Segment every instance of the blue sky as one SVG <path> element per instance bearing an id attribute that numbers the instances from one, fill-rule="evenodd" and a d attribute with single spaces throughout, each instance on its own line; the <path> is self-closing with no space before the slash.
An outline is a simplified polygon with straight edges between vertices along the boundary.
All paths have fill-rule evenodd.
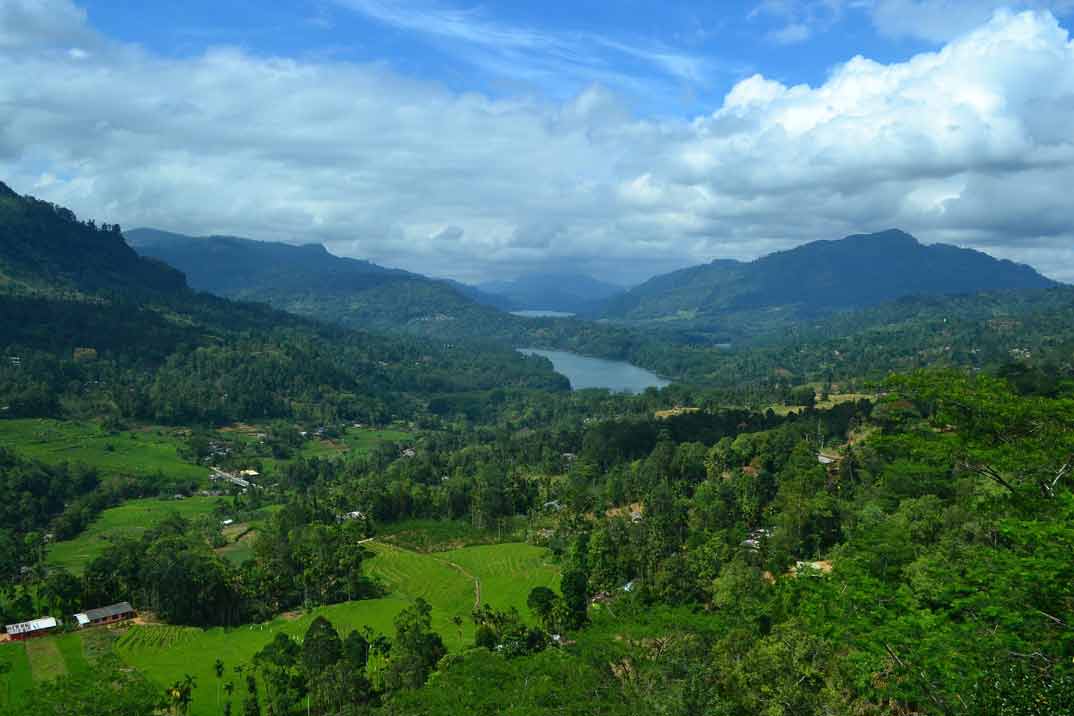
<path id="1" fill-rule="evenodd" d="M 1051 277 L 1074 282 L 1074 234 L 1066 188 L 1074 183 L 1074 45 L 1069 36 L 1074 0 L 757 0 L 739 3 L 555 1 L 470 4 L 451 0 L 233 0 L 131 3 L 112 0 L 0 0 L 0 179 L 16 190 L 71 207 L 82 216 L 129 227 L 148 226 L 198 235 L 217 233 L 297 243 L 320 242 L 337 253 L 467 282 L 510 277 L 531 271 L 580 270 L 623 283 L 716 258 L 748 259 L 809 241 L 897 227 L 924 241 L 954 243 L 1033 265 Z"/>
<path id="2" fill-rule="evenodd" d="M 474 91 L 496 97 L 530 94 L 564 101 L 595 81 L 618 91 L 632 110 L 642 115 L 687 117 L 709 110 L 737 81 L 758 71 L 785 84 L 821 83 L 831 67 L 859 53 L 884 63 L 903 59 L 936 43 L 907 34 L 886 32 L 875 26 L 867 9 L 843 2 L 682 2 L 604 1 L 479 3 L 372 0 L 302 0 L 298 2 L 267 3 L 244 0 L 135 4 L 110 0 L 82 2 L 93 25 L 109 35 L 173 56 L 191 56 L 220 45 L 238 46 L 257 54 L 367 63 L 385 63 L 401 73 L 439 82 L 458 92 Z"/>

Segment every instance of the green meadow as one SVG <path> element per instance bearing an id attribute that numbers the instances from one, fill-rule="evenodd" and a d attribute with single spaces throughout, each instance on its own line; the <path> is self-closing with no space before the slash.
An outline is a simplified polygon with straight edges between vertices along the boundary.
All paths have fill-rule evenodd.
<path id="1" fill-rule="evenodd" d="M 45 419 L 17 419 L 13 420 L 0 420 L 0 445 L 17 446 L 17 452 L 25 457 L 35 459 L 47 464 L 78 463 L 96 468 L 104 475 L 151 477 L 162 474 L 168 477 L 201 482 L 206 481 L 207 471 L 202 467 L 186 462 L 179 457 L 178 448 L 184 443 L 180 433 L 170 428 L 149 427 L 111 433 L 93 421 L 60 421 Z"/>
<path id="2" fill-rule="evenodd" d="M 313 439 L 305 443 L 301 452 L 302 457 L 332 458 L 344 454 L 365 454 L 377 445 L 387 442 L 406 443 L 412 440 L 413 436 L 409 433 L 398 430 L 348 427 L 341 438 L 334 440 Z"/>
<path id="3" fill-rule="evenodd" d="M 212 666 L 219 657 L 228 668 L 223 681 L 239 682 L 233 667 L 250 662 L 255 654 L 281 632 L 301 638 L 315 616 L 324 615 L 343 633 L 365 627 L 392 636 L 394 617 L 420 595 L 433 605 L 432 622 L 450 650 L 457 651 L 472 643 L 474 628 L 469 616 L 475 604 L 475 577 L 481 584 L 482 601 L 503 608 L 514 606 L 526 615 L 525 599 L 532 585 L 558 586 L 558 572 L 546 562 L 546 550 L 521 543 L 465 548 L 435 555 L 420 554 L 374 542 L 367 545 L 376 555 L 367 562 L 368 573 L 380 581 L 389 593 L 386 597 L 321 607 L 299 615 L 281 616 L 270 622 L 231 629 L 200 629 L 153 625 L 131 627 L 115 646 L 122 659 L 163 686 L 190 674 L 197 680 L 192 716 L 207 716 L 216 713 L 216 677 Z M 461 629 L 452 622 L 456 615 L 464 620 Z"/>
<path id="4" fill-rule="evenodd" d="M 149 498 L 130 500 L 119 506 L 105 510 L 98 517 L 83 533 L 73 539 L 56 543 L 50 546 L 46 560 L 49 565 L 65 567 L 78 575 L 89 562 L 104 552 L 111 540 L 121 537 L 137 537 L 149 529 L 159 524 L 168 516 L 174 513 L 189 518 L 211 513 L 216 505 L 223 500 L 218 497 L 191 497 L 182 500 Z"/>

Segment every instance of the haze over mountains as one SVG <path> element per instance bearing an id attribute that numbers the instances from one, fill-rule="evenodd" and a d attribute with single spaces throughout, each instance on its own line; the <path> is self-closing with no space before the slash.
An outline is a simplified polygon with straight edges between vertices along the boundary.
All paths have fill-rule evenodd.
<path id="1" fill-rule="evenodd" d="M 510 281 L 496 281 L 479 284 L 478 288 L 487 293 L 505 297 L 518 308 L 575 313 L 582 313 L 596 309 L 606 300 L 623 292 L 625 288 L 579 273 L 556 272 L 527 274 Z"/>

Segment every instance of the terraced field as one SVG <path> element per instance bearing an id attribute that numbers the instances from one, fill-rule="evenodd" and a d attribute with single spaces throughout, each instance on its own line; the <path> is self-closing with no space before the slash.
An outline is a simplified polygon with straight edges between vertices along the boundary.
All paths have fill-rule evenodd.
<path id="1" fill-rule="evenodd" d="M 174 429 L 153 427 L 110 433 L 94 422 L 60 421 L 45 419 L 19 419 L 15 420 L 0 420 L 0 444 L 18 446 L 18 454 L 49 464 L 79 463 L 97 468 L 102 474 L 145 477 L 150 480 L 159 474 L 171 478 L 203 482 L 208 478 L 205 468 L 186 462 L 180 458 L 177 451 L 183 441 Z"/>
<path id="2" fill-rule="evenodd" d="M 417 553 L 374 542 L 367 545 L 376 555 L 367 563 L 368 573 L 378 579 L 391 592 L 384 598 L 352 602 L 319 608 L 305 614 L 281 617 L 264 624 L 250 625 L 231 630 L 219 629 L 200 630 L 168 626 L 133 626 L 115 647 L 125 661 L 163 685 L 189 674 L 198 680 L 192 716 L 209 716 L 216 713 L 216 679 L 212 666 L 217 658 L 223 660 L 228 670 L 224 680 L 237 680 L 232 667 L 247 662 L 280 631 L 301 638 L 315 616 L 324 615 L 343 633 L 368 626 L 377 632 L 392 635 L 394 617 L 420 595 L 433 605 L 433 628 L 440 633 L 449 649 L 457 650 L 472 643 L 474 629 L 469 617 L 475 602 L 477 584 L 480 584 L 482 601 L 504 609 L 513 605 L 526 615 L 525 599 L 532 585 L 558 586 L 558 572 L 546 561 L 546 550 L 528 545 L 510 544 L 467 548 L 431 555 Z M 464 619 L 461 630 L 451 621 L 457 615 Z"/>

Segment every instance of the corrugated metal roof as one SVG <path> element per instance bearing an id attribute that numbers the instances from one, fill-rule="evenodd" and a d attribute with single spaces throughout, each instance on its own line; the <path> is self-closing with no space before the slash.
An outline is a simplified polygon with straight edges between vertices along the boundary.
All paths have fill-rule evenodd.
<path id="1" fill-rule="evenodd" d="M 10 635 L 30 633 L 47 629 L 55 628 L 58 624 L 57 620 L 53 617 L 45 617 L 25 622 L 6 625 L 5 630 Z"/>
<path id="2" fill-rule="evenodd" d="M 131 605 L 127 602 L 122 602 L 108 606 L 89 610 L 83 614 L 91 621 L 95 621 L 124 614 L 130 613 L 134 611 Z"/>

